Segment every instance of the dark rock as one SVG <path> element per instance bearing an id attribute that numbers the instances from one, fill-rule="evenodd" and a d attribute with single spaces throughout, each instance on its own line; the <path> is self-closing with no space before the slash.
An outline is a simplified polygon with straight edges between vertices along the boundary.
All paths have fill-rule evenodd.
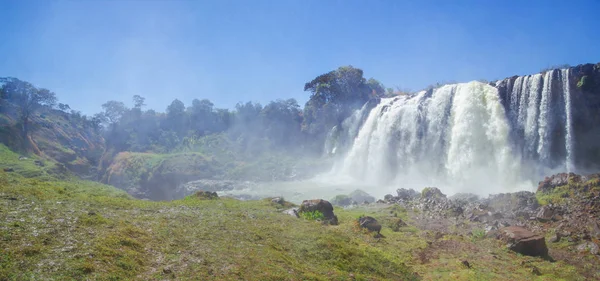
<path id="1" fill-rule="evenodd" d="M 14 172 L 14 169 L 12 168 L 4 168 L 3 171 L 6 172 Z"/>
<path id="2" fill-rule="evenodd" d="M 363 216 L 358 219 L 359 226 L 362 228 L 366 228 L 370 231 L 374 231 L 378 233 L 380 233 L 382 227 L 380 223 L 374 218 L 369 216 Z"/>
<path id="3" fill-rule="evenodd" d="M 463 266 L 470 269 L 471 267 L 470 263 L 466 260 L 464 260 L 461 262 Z"/>
<path id="4" fill-rule="evenodd" d="M 577 246 L 577 250 L 580 252 L 589 252 L 590 254 L 597 255 L 600 253 L 600 249 L 598 245 L 596 243 L 589 241 L 587 241 Z"/>
<path id="5" fill-rule="evenodd" d="M 45 165 L 43 161 L 39 160 L 35 160 L 34 163 L 36 165 L 40 167 L 44 167 Z"/>
<path id="6" fill-rule="evenodd" d="M 328 201 L 321 199 L 313 199 L 311 200 L 304 200 L 299 208 L 298 213 L 309 212 L 319 211 L 323 214 L 324 218 L 323 222 L 326 224 L 336 225 L 338 224 L 338 220 L 334 213 L 332 204 Z"/>
<path id="7" fill-rule="evenodd" d="M 204 191 L 198 191 L 193 195 L 195 198 L 202 199 L 208 199 L 206 200 L 218 199 L 219 197 L 217 193 L 216 192 Z"/>
<path id="8" fill-rule="evenodd" d="M 170 267 L 167 267 L 163 268 L 163 273 L 166 274 L 172 274 L 173 272 L 171 268 Z"/>
<path id="9" fill-rule="evenodd" d="M 508 246 L 510 250 L 520 253 L 524 255 L 535 256 L 548 256 L 548 249 L 546 245 L 544 236 L 534 234 L 534 233 L 522 227 L 516 226 L 510 226 L 500 229 L 498 232 L 498 238 L 504 242 L 508 243 Z"/>
<path id="10" fill-rule="evenodd" d="M 360 202 L 364 202 L 371 203 L 375 202 L 375 197 L 374 197 L 363 191 L 358 189 L 349 194 L 349 196 L 353 201 Z"/>

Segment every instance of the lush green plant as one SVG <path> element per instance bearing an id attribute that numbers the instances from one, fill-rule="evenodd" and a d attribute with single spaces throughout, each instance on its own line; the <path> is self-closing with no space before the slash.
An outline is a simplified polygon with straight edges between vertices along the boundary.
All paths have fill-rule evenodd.
<path id="1" fill-rule="evenodd" d="M 324 219 L 324 217 L 323 213 L 317 210 L 313 211 L 303 212 L 302 211 L 299 215 L 303 218 L 307 220 L 320 220 Z"/>
<path id="2" fill-rule="evenodd" d="M 585 76 L 582 76 L 580 80 L 578 81 L 577 86 L 579 88 L 583 88 L 586 84 L 587 79 L 588 79 L 587 75 L 583 75 Z"/>
<path id="3" fill-rule="evenodd" d="M 475 240 L 481 240 L 485 238 L 486 236 L 486 231 L 484 229 L 480 229 L 479 228 L 472 230 L 472 239 Z"/>

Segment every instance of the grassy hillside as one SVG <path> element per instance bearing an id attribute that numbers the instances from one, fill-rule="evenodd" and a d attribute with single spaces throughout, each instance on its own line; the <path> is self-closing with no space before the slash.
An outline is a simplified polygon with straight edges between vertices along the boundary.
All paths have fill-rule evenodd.
<path id="1" fill-rule="evenodd" d="M 444 235 L 419 229 L 411 219 L 419 213 L 411 213 L 397 206 L 374 204 L 352 209 L 334 209 L 340 220 L 339 226 L 324 226 L 317 222 L 300 219 L 281 213 L 283 207 L 268 200 L 240 201 L 226 198 L 205 200 L 192 196 L 169 202 L 154 202 L 134 199 L 121 190 L 97 183 L 72 179 L 58 180 L 53 173 L 24 161 L 5 147 L 0 148 L 1 165 L 10 165 L 16 172 L 0 172 L 0 280 L 584 280 L 575 268 L 560 261 L 554 263 L 538 258 L 521 256 L 507 250 L 497 241 L 478 235 Z M 382 238 L 374 238 L 373 234 L 359 229 L 355 221 L 361 215 L 371 215 L 383 223 Z M 392 231 L 399 218 L 410 225 Z M 531 273 L 534 266 L 544 274 L 540 276 Z M 462 262 L 467 259 L 472 267 L 467 269 Z"/>

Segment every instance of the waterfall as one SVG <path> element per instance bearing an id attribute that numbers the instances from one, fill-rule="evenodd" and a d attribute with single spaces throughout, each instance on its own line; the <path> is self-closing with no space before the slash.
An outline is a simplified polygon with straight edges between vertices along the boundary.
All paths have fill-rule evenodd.
<path id="1" fill-rule="evenodd" d="M 478 82 L 453 84 L 411 95 L 382 99 L 380 103 L 369 111 L 362 109 L 349 118 L 344 128 L 347 147 L 344 155 L 332 173 L 379 186 L 408 187 L 418 189 L 428 186 L 437 186 L 448 192 L 472 192 L 481 194 L 531 188 L 546 171 L 565 169 L 569 171 L 575 170 L 573 139 L 571 96 L 569 69 L 548 71 L 542 74 L 523 76 L 498 81 L 496 85 L 506 85 L 506 90 L 501 94 L 498 87 Z"/>
<path id="2" fill-rule="evenodd" d="M 572 172 L 574 168 L 573 157 L 573 136 L 572 119 L 571 96 L 569 74 L 569 69 L 561 70 L 562 81 L 564 98 L 565 100 L 565 113 L 566 117 L 565 124 L 565 129 L 566 135 L 565 139 L 566 159 L 566 168 L 567 172 Z"/>

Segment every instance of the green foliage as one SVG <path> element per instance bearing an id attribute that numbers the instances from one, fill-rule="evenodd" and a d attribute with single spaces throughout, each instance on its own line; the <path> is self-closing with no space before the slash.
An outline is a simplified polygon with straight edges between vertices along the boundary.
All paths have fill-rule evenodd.
<path id="1" fill-rule="evenodd" d="M 324 217 L 323 213 L 317 210 L 313 210 L 315 211 L 311 211 L 301 212 L 299 213 L 300 217 L 301 217 L 307 220 L 320 220 L 324 219 Z"/>
<path id="2" fill-rule="evenodd" d="M 585 88 L 587 85 L 587 83 L 586 83 L 588 79 L 589 79 L 587 75 L 585 75 L 581 77 L 577 84 L 577 87 L 580 88 Z"/>
<path id="3" fill-rule="evenodd" d="M 484 229 L 476 228 L 477 229 L 473 229 L 471 233 L 472 233 L 472 239 L 476 240 L 480 240 L 485 239 L 486 235 L 486 231 Z"/>

